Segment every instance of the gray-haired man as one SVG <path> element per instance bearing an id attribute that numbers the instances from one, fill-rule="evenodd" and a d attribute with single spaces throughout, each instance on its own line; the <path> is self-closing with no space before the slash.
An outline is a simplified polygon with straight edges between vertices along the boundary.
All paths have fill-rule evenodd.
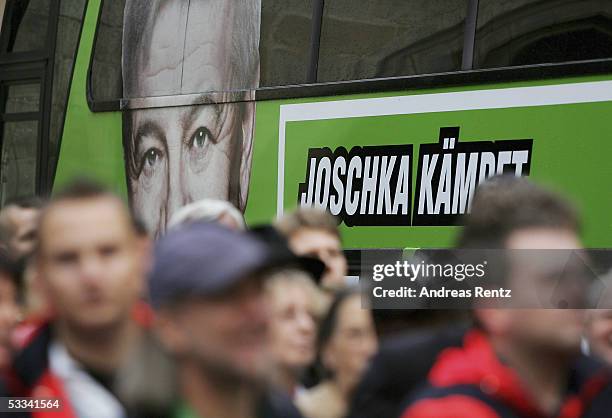
<path id="1" fill-rule="evenodd" d="M 124 94 L 126 98 L 146 98 L 173 95 L 194 95 L 193 102 L 206 104 L 133 110 L 124 113 L 124 147 L 128 188 L 132 205 L 138 217 L 144 221 L 150 232 L 156 235 L 164 231 L 171 216 L 179 208 L 193 201 L 204 198 L 227 199 L 244 212 L 247 199 L 256 104 L 251 101 L 224 103 L 231 100 L 246 100 L 249 96 L 245 90 L 257 88 L 259 81 L 259 58 L 260 0 L 242 0 L 238 1 L 128 0 L 125 7 L 123 42 L 123 72 Z M 220 91 L 213 104 L 210 97 L 202 98 L 196 94 Z"/>

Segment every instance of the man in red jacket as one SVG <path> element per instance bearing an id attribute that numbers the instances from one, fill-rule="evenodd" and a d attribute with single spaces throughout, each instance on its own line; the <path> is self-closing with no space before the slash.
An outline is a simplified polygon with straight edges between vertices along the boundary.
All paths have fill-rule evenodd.
<path id="1" fill-rule="evenodd" d="M 606 399 L 609 403 L 609 377 L 600 365 L 580 356 L 580 341 L 584 326 L 584 311 L 575 309 L 537 309 L 537 304 L 525 309 L 474 309 L 477 326 L 465 335 L 461 347 L 447 348 L 441 352 L 429 373 L 426 386 L 409 396 L 402 418 L 556 418 L 605 417 Z M 460 246 L 474 248 L 501 248 L 509 250 L 566 249 L 581 249 L 578 219 L 572 207 L 562 198 L 523 179 L 501 177 L 484 184 L 477 192 L 473 202 L 471 214 L 461 235 Z M 508 285 L 517 290 L 547 285 L 546 279 L 528 270 L 529 266 L 512 264 L 508 273 Z"/>
<path id="2" fill-rule="evenodd" d="M 114 376 L 127 354 L 140 339 L 141 329 L 133 318 L 133 311 L 142 291 L 145 259 L 142 242 L 138 237 L 128 209 L 119 198 L 95 184 L 80 182 L 72 185 L 54 197 L 41 215 L 36 260 L 37 275 L 51 310 L 51 320 L 34 331 L 23 349 L 14 360 L 5 382 L 9 396 L 59 398 L 62 402 L 62 411 L 35 411 L 32 417 L 100 417 L 117 418 L 125 416 L 124 408 L 113 393 Z"/>

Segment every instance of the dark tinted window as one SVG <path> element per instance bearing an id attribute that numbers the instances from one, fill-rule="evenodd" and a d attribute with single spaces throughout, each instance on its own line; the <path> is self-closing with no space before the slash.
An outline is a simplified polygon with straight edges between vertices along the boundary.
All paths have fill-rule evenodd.
<path id="1" fill-rule="evenodd" d="M 28 82 L 26 83 L 20 84 L 7 85 L 7 94 L 5 108 L 5 114 L 21 113 L 38 112 L 40 103 L 40 83 Z"/>
<path id="2" fill-rule="evenodd" d="M 321 41 L 318 81 L 329 81 L 359 79 L 433 73 L 456 70 L 460 70 L 464 30 L 464 24 L 467 11 L 467 0 L 446 1 L 434 0 L 430 1 L 412 0 L 326 0 L 324 14 Z"/>
<path id="3" fill-rule="evenodd" d="M 312 21 L 312 0 L 262 0 L 262 7 L 260 47 L 261 79 L 260 86 L 277 86 L 295 84 L 301 84 L 305 82 L 309 64 L 310 54 L 310 36 Z"/>
<path id="4" fill-rule="evenodd" d="M 480 67 L 496 67 L 593 59 L 612 57 L 612 1 L 590 0 L 480 0 L 477 26 L 475 50 L 475 66 Z"/>
<path id="5" fill-rule="evenodd" d="M 117 100 L 122 97 L 121 60 L 122 31 L 123 23 L 123 15 L 125 4 L 125 0 L 105 0 L 102 5 L 102 9 L 96 35 L 93 57 L 91 65 L 91 76 L 90 85 L 92 98 L 97 101 Z"/>
<path id="6" fill-rule="evenodd" d="M 45 0 L 7 1 L 4 16 L 1 41 L 3 46 L 2 51 L 11 61 L 0 65 L 0 97 L 4 100 L 0 105 L 2 123 L 0 123 L 0 152 L 2 160 L 0 171 L 2 179 L 0 191 L 0 204 L 15 197 L 47 192 L 51 185 L 55 168 L 77 46 L 80 36 L 86 0 L 55 1 Z M 57 33 L 48 34 L 49 28 L 57 28 Z"/>
<path id="7" fill-rule="evenodd" d="M 47 29 L 50 12 L 50 0 L 8 0 L 6 4 L 5 15 L 5 19 L 3 23 L 2 31 L 6 33 L 3 51 L 7 53 L 14 52 L 19 52 L 36 51 L 44 49 L 47 45 L 48 37 Z"/>

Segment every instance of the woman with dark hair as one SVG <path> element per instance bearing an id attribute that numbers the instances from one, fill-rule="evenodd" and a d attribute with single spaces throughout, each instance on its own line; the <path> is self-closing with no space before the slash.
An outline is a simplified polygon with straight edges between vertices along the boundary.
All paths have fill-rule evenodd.
<path id="1" fill-rule="evenodd" d="M 378 346 L 371 311 L 361 307 L 361 297 L 358 289 L 348 289 L 337 294 L 326 315 L 320 325 L 317 341 L 317 349 L 318 361 L 323 373 L 323 377 L 320 384 L 306 391 L 299 393 L 296 399 L 296 404 L 304 416 L 308 418 L 340 418 L 346 415 L 350 398 L 364 371 L 369 360 L 376 351 Z"/>

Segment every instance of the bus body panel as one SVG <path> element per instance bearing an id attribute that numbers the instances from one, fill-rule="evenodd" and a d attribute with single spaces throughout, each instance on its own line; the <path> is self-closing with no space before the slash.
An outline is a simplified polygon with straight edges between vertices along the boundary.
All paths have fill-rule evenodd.
<path id="1" fill-rule="evenodd" d="M 609 122 L 612 113 L 611 76 L 594 76 L 535 81 L 465 86 L 460 87 L 313 98 L 257 101 L 256 118 L 250 187 L 245 215 L 249 223 L 269 222 L 280 212 L 294 208 L 302 195 L 305 200 L 326 196 L 340 197 L 333 181 L 346 187 L 347 179 L 340 175 L 334 179 L 328 169 L 317 166 L 323 158 L 333 168 L 333 161 L 341 153 L 349 165 L 349 157 L 359 154 L 363 165 L 368 154 L 371 169 L 378 154 L 376 172 L 382 177 L 383 156 L 393 179 L 385 184 L 375 178 L 374 207 L 367 198 L 352 217 L 347 215 L 341 227 L 346 248 L 446 247 L 452 244 L 460 216 L 420 216 L 416 200 L 427 198 L 421 207 L 438 212 L 458 212 L 452 207 L 459 172 L 465 177 L 466 172 L 457 171 L 458 144 L 474 143 L 463 155 L 465 167 L 469 166 L 470 153 L 477 153 L 480 162 L 483 154 L 499 148 L 494 158 L 523 158 L 522 147 L 529 141 L 529 163 L 521 163 L 522 174 L 567 194 L 576 202 L 584 221 L 584 240 L 588 247 L 612 247 L 612 197 L 607 188 L 612 175 L 610 160 L 612 126 Z M 77 174 L 97 178 L 127 198 L 122 138 L 122 112 L 92 113 L 86 104 L 86 83 L 100 1 L 90 0 L 75 66 L 54 187 L 60 186 Z M 421 149 L 442 148 L 442 128 L 459 129 L 454 144 L 455 155 L 442 170 L 445 151 L 440 151 L 429 190 L 423 193 L 419 176 L 427 175 L 419 165 Z M 402 172 L 410 182 L 403 195 L 398 185 L 402 155 L 410 155 Z M 316 173 L 309 179 L 310 152 L 319 158 L 312 167 L 324 173 L 318 186 Z M 517 170 L 516 160 L 501 167 Z M 360 188 L 359 178 L 354 177 L 353 187 Z M 463 197 L 472 195 L 463 186 Z M 395 152 L 395 165 L 391 167 L 390 160 Z M 393 219 L 386 217 L 387 212 L 395 212 Z M 433 153 L 427 163 L 432 166 Z M 310 190 L 309 180 L 316 182 Z"/>
<path id="2" fill-rule="evenodd" d="M 69 96 L 60 150 L 54 183 L 54 190 L 77 176 L 85 176 L 99 180 L 122 196 L 127 196 L 123 157 L 121 119 L 121 112 L 92 113 L 88 106 L 86 92 L 88 71 L 93 45 L 101 0 L 89 0 L 87 7 L 83 29 L 75 62 L 75 66 Z"/>

